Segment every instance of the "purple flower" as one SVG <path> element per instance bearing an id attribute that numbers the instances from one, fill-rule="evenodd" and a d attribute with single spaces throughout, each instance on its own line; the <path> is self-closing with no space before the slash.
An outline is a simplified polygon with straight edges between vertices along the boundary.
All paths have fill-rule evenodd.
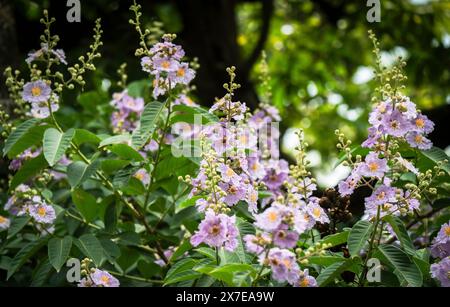
<path id="1" fill-rule="evenodd" d="M 64 64 L 67 65 L 66 57 L 65 54 L 64 50 L 60 49 L 55 49 L 57 50 L 51 50 L 51 53 L 57 58 L 59 62 Z"/>
<path id="2" fill-rule="evenodd" d="M 377 129 L 379 128 L 373 127 L 369 127 L 368 131 L 369 133 L 368 138 L 363 142 L 361 146 L 367 148 L 373 148 L 379 141 L 382 136 L 382 132 Z"/>
<path id="3" fill-rule="evenodd" d="M 140 168 L 134 175 L 134 177 L 143 183 L 143 185 L 148 185 L 150 182 L 150 176 L 146 170 L 147 169 Z"/>
<path id="4" fill-rule="evenodd" d="M 431 276 L 436 279 L 440 281 L 442 287 L 450 287 L 450 257 L 446 257 L 439 262 L 431 265 Z"/>
<path id="5" fill-rule="evenodd" d="M 219 183 L 220 188 L 227 193 L 223 200 L 227 205 L 232 206 L 236 204 L 241 200 L 244 200 L 246 196 L 246 186 L 242 184 L 238 185 L 232 184 L 223 183 Z"/>
<path id="6" fill-rule="evenodd" d="M 403 99 L 399 102 L 396 103 L 396 109 L 400 111 L 403 115 L 404 117 L 408 119 L 412 119 L 416 117 L 417 115 L 417 113 L 416 104 L 410 101 L 409 97 L 403 97 Z"/>
<path id="7" fill-rule="evenodd" d="M 325 212 L 318 203 L 318 199 L 316 197 L 315 200 L 310 202 L 307 206 L 307 211 L 308 213 L 312 218 L 315 222 L 324 223 L 329 223 L 329 219 Z"/>
<path id="8" fill-rule="evenodd" d="M 283 160 L 270 160 L 266 169 L 266 175 L 263 180 L 263 181 L 270 190 L 275 190 L 279 189 L 286 180 L 288 178 L 289 168 L 287 161 Z"/>
<path id="9" fill-rule="evenodd" d="M 34 205 L 29 205 L 28 207 L 28 211 L 31 217 L 33 217 L 36 222 L 46 224 L 53 224 L 53 223 L 56 218 L 55 210 L 52 206 L 45 204 L 45 202 L 40 203 L 41 201 L 39 197 L 39 199 L 35 197 L 33 199 Z"/>
<path id="10" fill-rule="evenodd" d="M 218 171 L 221 173 L 223 182 L 237 185 L 240 184 L 241 180 L 240 176 L 229 166 L 225 164 L 221 163 L 218 167 Z"/>
<path id="11" fill-rule="evenodd" d="M 186 63 L 180 63 L 176 69 L 175 71 L 171 72 L 170 76 L 171 78 L 170 79 L 174 81 L 176 83 L 188 85 L 194 78 L 195 76 L 195 71 L 192 69 L 188 67 L 190 66 Z"/>
<path id="12" fill-rule="evenodd" d="M 283 218 L 284 214 L 284 209 L 282 205 L 274 204 L 272 206 L 267 209 L 262 213 L 257 215 L 255 215 L 255 221 L 256 219 L 255 225 L 260 228 L 267 231 L 273 231 L 279 228 Z"/>
<path id="13" fill-rule="evenodd" d="M 152 60 L 147 56 L 146 56 L 142 58 L 141 61 L 142 70 L 149 73 L 152 73 Z"/>
<path id="14" fill-rule="evenodd" d="M 164 256 L 167 258 L 165 259 L 170 259 L 175 251 L 175 248 L 176 247 L 172 246 L 170 247 L 164 251 Z M 158 259 L 154 261 L 154 263 L 162 267 L 163 267 L 167 264 L 166 263 L 163 259 Z"/>
<path id="15" fill-rule="evenodd" d="M 411 129 L 411 125 L 409 121 L 403 116 L 401 112 L 395 110 L 391 113 L 387 113 L 384 115 L 382 119 L 381 124 L 385 130 L 386 133 L 392 136 L 397 137 L 401 137 L 405 135 Z"/>
<path id="16" fill-rule="evenodd" d="M 339 181 L 338 187 L 339 193 L 343 196 L 351 195 L 354 191 L 357 186 L 359 181 L 361 177 L 358 173 L 359 169 L 357 168 L 356 167 L 347 179 L 340 182 Z"/>
<path id="17" fill-rule="evenodd" d="M 22 97 L 23 100 L 32 103 L 37 103 L 46 102 L 50 99 L 51 93 L 51 89 L 50 87 L 45 81 L 41 80 L 36 80 L 38 81 L 30 82 L 26 83 L 23 88 Z"/>
<path id="18" fill-rule="evenodd" d="M 374 152 L 370 152 L 366 157 L 364 162 L 361 167 L 358 171 L 361 176 L 372 177 L 377 177 L 381 179 L 384 175 L 389 169 L 387 165 L 387 160 L 383 158 L 383 159 L 378 158 L 378 153 Z"/>
<path id="19" fill-rule="evenodd" d="M 92 281 L 96 286 L 109 287 L 119 287 L 120 284 L 118 280 L 109 273 L 108 272 L 97 269 L 96 268 L 94 272 L 90 274 L 90 277 Z"/>
<path id="20" fill-rule="evenodd" d="M 295 232 L 287 230 L 286 226 L 276 230 L 273 234 L 273 243 L 277 246 L 281 248 L 293 248 L 296 246 L 299 236 L 299 234 Z"/>
<path id="21" fill-rule="evenodd" d="M 52 100 L 54 99 L 55 101 L 47 102 L 35 102 L 31 103 L 31 106 L 30 115 L 35 118 L 45 118 L 49 117 L 51 113 L 50 114 L 49 103 L 50 103 L 51 112 L 54 113 L 59 110 L 59 106 L 60 105 L 55 102 L 58 98 L 57 98 L 56 94 L 54 94 Z"/>
<path id="22" fill-rule="evenodd" d="M 396 200 L 396 189 L 385 185 L 381 185 L 374 191 L 370 197 L 366 197 L 365 200 L 366 204 L 369 203 L 369 204 L 377 206 L 378 205 L 382 205 L 388 202 L 395 202 Z"/>
<path id="23" fill-rule="evenodd" d="M 416 132 L 411 132 L 407 134 L 406 139 L 408 143 L 411 147 L 416 148 L 423 150 L 427 150 L 431 148 L 432 146 L 432 142 L 421 134 Z"/>
<path id="24" fill-rule="evenodd" d="M 77 287 L 89 287 L 87 288 L 93 287 L 97 287 L 90 278 L 82 278 L 77 285 Z"/>
<path id="25" fill-rule="evenodd" d="M 258 255 L 262 253 L 264 250 L 266 245 L 270 244 L 272 240 L 271 240 L 270 236 L 266 233 L 260 233 L 262 234 L 254 235 L 245 235 L 243 238 L 247 251 Z"/>
<path id="26" fill-rule="evenodd" d="M 250 174 L 253 179 L 261 179 L 265 177 L 266 176 L 266 172 L 263 165 L 260 162 L 258 158 L 249 158 L 248 165 L 248 170 Z"/>
<path id="27" fill-rule="evenodd" d="M 302 287 L 318 287 L 317 282 L 315 278 L 309 275 L 309 271 L 310 270 L 306 269 L 302 272 L 300 272 L 299 277 L 299 278 L 295 284 L 295 286 Z"/>
<path id="28" fill-rule="evenodd" d="M 2 231 L 8 229 L 10 226 L 10 220 L 7 218 L 1 215 L 0 216 L 0 231 Z"/>
<path id="29" fill-rule="evenodd" d="M 440 230 L 435 238 L 434 237 L 433 243 L 431 247 L 431 252 L 434 258 L 444 258 L 450 256 L 450 222 L 445 224 L 442 225 Z"/>
<path id="30" fill-rule="evenodd" d="M 427 134 L 431 133 L 434 129 L 434 123 L 428 119 L 428 117 L 424 115 L 420 114 L 416 116 L 412 121 L 413 130 L 418 133 Z"/>
<path id="31" fill-rule="evenodd" d="M 231 217 L 224 214 L 216 214 L 211 210 L 206 211 L 204 221 L 203 219 L 199 226 L 199 230 L 191 237 L 191 243 L 193 246 L 197 246 L 202 243 L 204 243 L 212 247 L 220 247 L 224 246 L 226 250 L 233 251 L 237 246 L 237 240 L 238 230 L 235 224 L 236 219 L 235 216 Z"/>
<path id="32" fill-rule="evenodd" d="M 272 270 L 272 278 L 280 282 L 286 281 L 293 284 L 297 281 L 300 273 L 300 270 L 296 260 L 295 254 L 288 250 L 276 248 L 273 248 L 269 251 L 267 259 L 270 266 Z"/>

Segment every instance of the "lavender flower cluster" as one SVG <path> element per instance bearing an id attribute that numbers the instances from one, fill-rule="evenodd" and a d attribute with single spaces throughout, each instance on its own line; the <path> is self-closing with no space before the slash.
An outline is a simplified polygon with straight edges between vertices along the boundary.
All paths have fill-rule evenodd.
<path id="1" fill-rule="evenodd" d="M 447 224 L 443 224 L 440 230 L 437 235 L 434 239 L 431 248 L 431 253 L 433 257 L 442 259 L 436 263 L 431 265 L 431 273 L 432 277 L 438 279 L 443 287 L 450 287 L 450 223 L 445 223 Z"/>
<path id="2" fill-rule="evenodd" d="M 157 43 L 148 52 L 149 55 L 142 58 L 141 61 L 142 69 L 153 76 L 153 94 L 154 98 L 165 94 L 170 90 L 175 88 L 177 84 L 188 85 L 195 75 L 195 71 L 189 67 L 189 63 L 181 61 L 185 54 L 181 46 L 172 43 L 173 36 L 169 35 L 165 35 L 162 42 Z"/>
<path id="3" fill-rule="evenodd" d="M 54 223 L 56 219 L 56 213 L 54 208 L 50 205 L 40 196 L 35 194 L 37 192 L 26 185 L 22 184 L 15 189 L 13 196 L 9 197 L 4 207 L 4 210 L 9 212 L 12 216 L 20 216 L 27 215 L 31 217 L 33 225 L 44 235 L 54 232 Z"/>
<path id="4" fill-rule="evenodd" d="M 351 195 L 357 187 L 365 185 L 373 187 L 373 194 L 365 199 L 366 213 L 369 219 L 374 219 L 378 214 L 380 218 L 390 214 L 401 215 L 409 213 L 418 208 L 420 203 L 416 194 L 417 190 L 404 190 L 394 186 L 393 172 L 402 169 L 416 174 L 420 174 L 411 162 L 392 152 L 392 148 L 401 143 L 408 143 L 412 148 L 428 149 L 433 145 L 425 136 L 433 130 L 434 124 L 417 110 L 416 106 L 408 97 L 400 96 L 387 99 L 378 103 L 370 114 L 369 121 L 370 125 L 368 138 L 361 146 L 372 149 L 362 162 L 360 158 L 352 164 L 352 170 L 350 175 L 338 185 L 341 196 Z M 374 179 L 377 183 L 376 188 L 370 185 Z"/>

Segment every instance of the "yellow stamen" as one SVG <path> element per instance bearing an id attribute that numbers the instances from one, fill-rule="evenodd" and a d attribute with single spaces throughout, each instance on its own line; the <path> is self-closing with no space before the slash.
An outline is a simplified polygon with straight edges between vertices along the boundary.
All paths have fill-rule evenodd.
<path id="1" fill-rule="evenodd" d="M 450 236 L 450 226 L 448 226 L 444 228 L 444 233 L 448 236 Z"/>
<path id="2" fill-rule="evenodd" d="M 377 171 L 379 167 L 377 163 L 373 162 L 371 164 L 370 162 L 368 166 L 370 170 L 370 171 L 375 172 L 373 171 Z"/>
<path id="3" fill-rule="evenodd" d="M 275 222 L 277 220 L 278 216 L 279 215 L 275 212 L 272 211 L 268 213 L 268 218 L 270 222 Z"/>
<path id="4" fill-rule="evenodd" d="M 37 211 L 38 215 L 42 217 L 45 216 L 46 212 L 46 211 L 45 207 L 39 207 Z"/>
<path id="5" fill-rule="evenodd" d="M 425 121 L 421 118 L 419 118 L 415 120 L 415 123 L 418 128 L 423 128 L 425 125 Z"/>
<path id="6" fill-rule="evenodd" d="M 313 209 L 313 215 L 317 218 L 319 218 L 321 216 L 321 212 L 320 208 L 317 208 L 317 207 Z"/>
<path id="7" fill-rule="evenodd" d="M 33 87 L 31 90 L 31 93 L 34 97 L 42 95 L 41 94 L 41 90 L 42 92 L 41 88 L 36 86 L 37 87 Z"/>

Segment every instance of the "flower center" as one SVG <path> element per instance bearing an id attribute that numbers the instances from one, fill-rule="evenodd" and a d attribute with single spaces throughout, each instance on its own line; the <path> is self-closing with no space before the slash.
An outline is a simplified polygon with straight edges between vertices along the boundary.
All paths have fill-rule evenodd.
<path id="1" fill-rule="evenodd" d="M 418 128 L 423 128 L 425 124 L 425 121 L 421 118 L 419 118 L 415 120 L 415 123 Z"/>
<path id="2" fill-rule="evenodd" d="M 101 281 L 107 284 L 109 283 L 110 279 L 108 276 L 104 275 L 101 277 Z"/>
<path id="3" fill-rule="evenodd" d="M 380 192 L 377 197 L 378 200 L 384 199 L 386 195 L 386 193 L 384 192 Z"/>
<path id="4" fill-rule="evenodd" d="M 291 261 L 288 259 L 284 259 L 283 262 L 283 263 L 289 270 L 291 267 Z"/>
<path id="5" fill-rule="evenodd" d="M 268 218 L 270 222 L 275 222 L 277 220 L 278 216 L 278 214 L 277 213 L 272 211 L 273 212 L 269 212 L 268 214 Z"/>
<path id="6" fill-rule="evenodd" d="M 420 135 L 416 135 L 414 138 L 415 142 L 418 143 L 422 143 L 423 139 L 424 138 Z"/>
<path id="7" fill-rule="evenodd" d="M 212 235 L 216 235 L 219 234 L 220 230 L 220 229 L 219 225 L 215 225 L 211 228 L 210 232 Z"/>
<path id="8" fill-rule="evenodd" d="M 395 120 L 394 119 L 391 123 L 391 128 L 394 129 L 398 129 L 399 127 L 399 123 Z"/>
<path id="9" fill-rule="evenodd" d="M 444 228 L 444 233 L 448 236 L 450 236 L 450 226 L 448 226 Z"/>
<path id="10" fill-rule="evenodd" d="M 185 69 L 183 68 L 179 68 L 177 72 L 177 76 L 179 77 L 183 77 L 185 74 Z"/>
<path id="11" fill-rule="evenodd" d="M 229 193 L 232 194 L 236 194 L 237 190 L 238 189 L 234 186 L 230 186 L 230 188 L 228 190 Z"/>
<path id="12" fill-rule="evenodd" d="M 40 87 L 35 86 L 35 88 L 34 86 L 31 90 L 31 93 L 34 97 L 39 96 L 41 95 L 41 91 L 42 91 Z"/>
<path id="13" fill-rule="evenodd" d="M 232 177 L 234 175 L 234 171 L 230 168 L 227 168 L 226 173 L 226 174 L 228 177 Z"/>
<path id="14" fill-rule="evenodd" d="M 163 61 L 161 65 L 164 69 L 168 69 L 170 66 L 170 62 L 168 61 Z"/>
<path id="15" fill-rule="evenodd" d="M 313 215 L 317 218 L 321 216 L 321 210 L 318 208 L 314 208 L 313 211 Z"/>
<path id="16" fill-rule="evenodd" d="M 0 224 L 2 224 L 6 222 L 6 218 L 2 216 L 0 216 Z"/>
<path id="17" fill-rule="evenodd" d="M 303 278 L 300 283 L 300 287 L 308 287 L 309 283 L 309 280 L 307 278 Z"/>
<path id="18" fill-rule="evenodd" d="M 282 230 L 281 229 L 278 233 L 278 237 L 282 239 L 286 238 L 286 232 Z"/>
<path id="19" fill-rule="evenodd" d="M 373 172 L 378 170 L 378 168 L 379 168 L 377 163 L 375 162 L 370 162 L 368 166 L 370 170 L 371 171 Z"/>
<path id="20" fill-rule="evenodd" d="M 46 212 L 46 211 L 45 207 L 39 207 L 37 211 L 38 215 L 42 217 L 45 216 Z"/>

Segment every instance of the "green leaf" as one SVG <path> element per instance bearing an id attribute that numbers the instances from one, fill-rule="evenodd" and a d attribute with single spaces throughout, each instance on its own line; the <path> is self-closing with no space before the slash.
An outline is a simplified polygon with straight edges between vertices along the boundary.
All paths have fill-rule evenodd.
<path id="1" fill-rule="evenodd" d="M 49 165 L 52 166 L 56 164 L 62 157 L 65 153 L 68 148 L 70 147 L 72 139 L 75 133 L 75 129 L 70 129 L 64 133 L 61 132 L 54 128 L 50 128 L 45 131 L 43 139 L 43 149 L 44 155 Z"/>
<path id="2" fill-rule="evenodd" d="M 228 264 L 222 265 L 218 267 L 213 267 L 209 265 L 205 266 L 198 267 L 193 269 L 197 271 L 208 275 L 225 282 L 229 286 L 235 286 L 233 281 L 236 273 L 245 273 L 249 272 L 252 273 L 256 273 L 254 269 L 250 264 L 238 263 L 230 263 Z"/>
<path id="3" fill-rule="evenodd" d="M 48 241 L 48 254 L 49 260 L 53 267 L 54 267 L 58 273 L 64 264 L 69 256 L 72 245 L 72 237 L 66 236 L 63 238 L 54 237 Z"/>
<path id="4" fill-rule="evenodd" d="M 178 262 L 173 265 L 167 273 L 164 281 L 164 285 L 174 284 L 175 283 L 188 280 L 193 280 L 199 278 L 202 274 L 193 270 L 193 267 L 197 265 L 198 261 L 192 258 L 184 258 Z"/>
<path id="5" fill-rule="evenodd" d="M 41 238 L 43 239 L 33 241 L 24 246 L 15 256 L 11 262 L 7 273 L 7 280 L 18 270 L 24 265 L 27 260 L 31 257 L 45 245 L 47 241 L 47 238 Z"/>
<path id="6" fill-rule="evenodd" d="M 150 91 L 149 90 L 149 81 L 146 79 L 142 80 L 134 81 L 130 83 L 129 83 L 127 87 L 128 93 L 131 96 L 136 98 L 139 97 L 144 97 L 146 92 Z"/>
<path id="7" fill-rule="evenodd" d="M 4 156 L 9 153 L 9 152 L 13 147 L 16 144 L 20 141 L 23 136 L 27 134 L 27 132 L 39 122 L 39 119 L 32 118 L 20 124 L 16 129 L 12 131 L 5 143 L 3 150 L 3 154 Z"/>
<path id="8" fill-rule="evenodd" d="M 433 147 L 429 150 L 427 150 L 421 151 L 422 154 L 431 160 L 436 164 L 439 162 L 444 162 L 442 161 L 447 160 L 447 161 L 448 162 L 443 164 L 442 169 L 446 171 L 449 175 L 450 173 L 450 157 L 441 149 L 437 147 Z"/>
<path id="9" fill-rule="evenodd" d="M 441 209 L 445 208 L 450 207 L 450 198 L 443 198 L 435 200 L 431 206 L 436 210 L 437 209 Z"/>
<path id="10" fill-rule="evenodd" d="M 128 160 L 106 159 L 108 160 L 102 160 L 101 163 L 101 168 L 105 173 L 110 174 L 116 173 L 118 171 L 124 168 L 130 164 L 130 161 Z"/>
<path id="11" fill-rule="evenodd" d="M 137 149 L 141 148 L 147 141 L 151 136 L 156 128 L 156 124 L 162 111 L 164 108 L 164 104 L 154 101 L 146 105 L 140 119 L 140 123 L 138 127 L 133 131 L 132 138 L 132 146 Z"/>
<path id="12" fill-rule="evenodd" d="M 103 248 L 100 242 L 94 235 L 90 234 L 86 234 L 77 239 L 74 240 L 75 245 L 79 248 L 82 253 L 89 258 L 92 259 L 97 266 L 100 266 L 103 258 Z"/>
<path id="13" fill-rule="evenodd" d="M 140 162 L 144 160 L 143 156 L 137 151 L 131 147 L 125 144 L 114 144 L 108 148 L 110 151 L 114 153 L 121 158 L 127 160 L 132 160 Z"/>
<path id="14" fill-rule="evenodd" d="M 132 175 L 133 176 L 136 172 L 136 171 L 140 169 L 140 167 L 138 166 L 129 166 L 129 167 L 119 170 L 116 174 L 113 179 L 113 185 L 119 188 L 121 188 L 125 187 L 128 183 Z"/>
<path id="15" fill-rule="evenodd" d="M 347 259 L 347 260 L 334 263 L 322 270 L 320 274 L 317 278 L 316 280 L 319 286 L 322 287 L 334 281 L 340 274 L 346 270 L 353 264 L 353 260 L 351 259 Z"/>
<path id="16" fill-rule="evenodd" d="M 408 234 L 403 222 L 400 218 L 390 215 L 387 216 L 383 219 L 390 224 L 392 228 L 395 233 L 398 240 L 400 241 L 401 245 L 406 253 L 410 255 L 414 255 L 416 252 L 416 250 L 412 241 Z"/>
<path id="17" fill-rule="evenodd" d="M 117 135 L 109 137 L 106 138 L 101 141 L 99 145 L 99 148 L 110 145 L 115 144 L 128 144 L 130 140 L 130 135 L 128 134 L 123 134 L 121 135 Z"/>
<path id="18" fill-rule="evenodd" d="M 53 268 L 48 259 L 45 259 L 36 269 L 33 274 L 32 281 L 30 286 L 33 287 L 39 287 L 44 286 Z"/>
<path id="19" fill-rule="evenodd" d="M 39 146 L 41 141 L 42 141 L 43 135 L 46 129 L 50 127 L 49 125 L 39 125 L 30 128 L 19 140 L 19 141 L 14 144 L 9 151 L 7 155 L 10 159 L 13 158 L 22 153 L 27 149 L 33 146 Z"/>
<path id="20" fill-rule="evenodd" d="M 371 234 L 374 226 L 370 222 L 361 220 L 356 223 L 351 230 L 348 236 L 348 246 L 349 252 L 351 256 L 358 256 L 360 252 L 364 247 L 368 238 Z"/>
<path id="21" fill-rule="evenodd" d="M 99 162 L 100 161 L 96 160 L 89 165 L 81 161 L 76 161 L 70 164 L 67 168 L 67 175 L 69 183 L 73 188 L 75 188 L 93 175 L 97 169 L 99 165 Z"/>
<path id="22" fill-rule="evenodd" d="M 201 117 L 202 123 L 213 123 L 219 121 L 218 117 L 211 113 L 201 107 L 182 105 L 177 105 L 173 107 L 174 112 L 175 111 L 183 113 L 172 116 L 174 117 L 170 120 L 173 122 L 179 122 L 194 123 L 194 116 L 197 115 Z"/>
<path id="23" fill-rule="evenodd" d="M 88 143 L 92 144 L 97 145 L 99 144 L 101 140 L 98 136 L 91 132 L 87 130 L 83 129 L 76 129 L 75 134 L 73 138 L 73 142 L 78 146 L 84 143 Z"/>
<path id="24" fill-rule="evenodd" d="M 342 232 L 326 236 L 321 241 L 322 244 L 331 244 L 331 247 L 337 246 L 342 244 L 346 243 L 349 235 L 350 231 L 342 231 Z"/>
<path id="25" fill-rule="evenodd" d="M 390 245 L 383 244 L 378 246 L 378 250 L 383 259 L 395 269 L 394 273 L 398 276 L 400 281 L 405 281 L 409 286 L 418 287 L 422 286 L 422 274 L 421 272 L 415 263 L 411 261 L 407 254 L 400 249 L 394 246 Z"/>
<path id="26" fill-rule="evenodd" d="M 342 256 L 312 256 L 308 258 L 308 263 L 312 264 L 316 264 L 322 266 L 327 267 L 337 262 L 341 262 L 346 260 L 347 259 Z"/>
<path id="27" fill-rule="evenodd" d="M 9 239 L 16 235 L 19 232 L 27 225 L 31 218 L 31 217 L 27 215 L 25 216 L 16 216 L 13 218 L 12 218 L 8 232 L 7 239 Z"/>
<path id="28" fill-rule="evenodd" d="M 76 189 L 71 192 L 72 197 L 72 201 L 73 201 L 76 207 L 87 222 L 94 221 L 98 214 L 99 207 L 94 196 L 87 192 L 81 189 Z"/>
<path id="29" fill-rule="evenodd" d="M 42 153 L 40 155 L 25 162 L 21 168 L 14 176 L 11 181 L 10 186 L 11 191 L 15 189 L 19 185 L 38 173 L 48 166 L 47 162 Z"/>

